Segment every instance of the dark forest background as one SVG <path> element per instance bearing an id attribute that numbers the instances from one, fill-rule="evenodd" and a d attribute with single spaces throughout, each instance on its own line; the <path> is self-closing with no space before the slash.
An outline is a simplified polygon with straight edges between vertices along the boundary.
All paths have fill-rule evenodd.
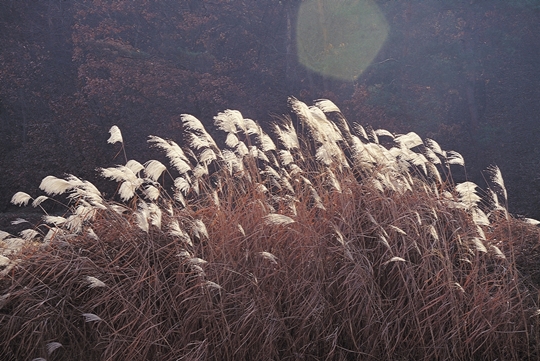
<path id="1" fill-rule="evenodd" d="M 145 145 L 149 134 L 181 140 L 180 113 L 191 113 L 210 126 L 214 114 L 225 109 L 238 109 L 245 116 L 266 124 L 274 115 L 287 113 L 287 97 L 292 95 L 310 104 L 313 99 L 328 98 L 337 104 L 349 120 L 398 133 L 414 131 L 464 155 L 469 179 L 484 185 L 482 170 L 494 163 L 502 169 L 509 195 L 510 211 L 540 219 L 540 2 L 535 0 L 410 0 L 376 1 L 390 25 L 390 35 L 372 65 L 354 83 L 321 77 L 299 65 L 296 56 L 295 23 L 300 0 L 12 0 L 0 0 L 0 211 L 8 211 L 11 195 L 20 189 L 35 195 L 41 179 L 50 174 L 58 176 L 68 173 L 99 183 L 95 168 L 122 162 L 114 157 L 119 148 L 106 144 L 109 128 L 115 124 L 123 131 L 128 157 L 143 160 L 157 155 Z"/>

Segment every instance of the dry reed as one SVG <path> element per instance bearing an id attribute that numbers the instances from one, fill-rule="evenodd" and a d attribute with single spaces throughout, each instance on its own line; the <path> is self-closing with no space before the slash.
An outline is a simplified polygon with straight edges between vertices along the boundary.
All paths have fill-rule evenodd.
<path id="1" fill-rule="evenodd" d="M 230 110 L 216 117 L 216 125 L 228 134 L 221 150 L 197 120 L 189 116 L 183 116 L 189 147 L 182 150 L 174 142 L 151 136 L 150 141 L 166 152 L 174 168 L 170 172 L 154 161 L 101 170 L 104 176 L 118 180 L 121 203 L 103 199 L 88 184 L 69 176 L 64 182 L 52 177 L 42 188 L 52 195 L 67 190 L 72 210 L 62 218 L 48 217 L 34 230 L 43 236 L 24 243 L 14 236 L 3 235 L 4 260 L 0 277 L 0 352 L 3 360 L 301 360 L 521 360 L 538 358 L 537 268 L 528 268 L 538 241 L 537 229 L 476 198 L 474 187 L 461 186 L 458 193 L 449 179 L 450 165 L 462 163 L 460 154 L 453 152 L 448 156 L 437 146 L 430 154 L 417 135 L 401 135 L 389 150 L 378 144 L 377 134 L 391 138 L 385 131 L 365 131 L 358 124 L 354 135 L 335 105 L 320 100 L 315 110 L 292 98 L 293 119 L 285 118 L 277 126 L 275 142 L 255 123 Z M 173 178 L 173 189 L 164 189 L 157 181 L 165 174 Z M 22 193 L 13 198 L 15 203 L 26 204 L 33 198 Z M 114 141 L 123 142 L 117 127 L 110 135 Z M 292 123 L 304 132 L 297 136 Z"/>

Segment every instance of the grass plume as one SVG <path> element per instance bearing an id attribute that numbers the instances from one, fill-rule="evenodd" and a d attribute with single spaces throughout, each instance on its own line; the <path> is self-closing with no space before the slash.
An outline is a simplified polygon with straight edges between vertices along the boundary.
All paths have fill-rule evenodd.
<path id="1" fill-rule="evenodd" d="M 148 143 L 164 151 L 171 164 L 170 169 L 158 161 L 134 162 L 99 170 L 103 176 L 117 182 L 119 202 L 104 199 L 93 185 L 74 177 L 47 179 L 43 188 L 51 197 L 66 192 L 70 211 L 62 217 L 45 216 L 43 223 L 27 231 L 22 239 L 1 232 L 0 313 L 0 352 L 5 360 L 52 358 L 56 360 L 263 360 L 435 360 L 538 359 L 539 321 L 536 287 L 540 278 L 534 251 L 540 235 L 533 222 L 502 216 L 493 202 L 483 201 L 479 187 L 471 183 L 452 184 L 449 165 L 464 165 L 459 152 L 443 151 L 435 141 L 423 141 L 415 134 L 396 135 L 384 130 L 366 131 L 359 124 L 351 128 L 337 107 L 328 100 L 318 100 L 313 108 L 291 98 L 291 116 L 276 121 L 271 135 L 236 111 L 226 111 L 215 117 L 217 130 L 225 133 L 222 150 L 195 117 L 182 115 L 187 144 L 183 149 L 171 140 L 151 136 Z M 18 192 L 12 202 L 24 206 L 34 197 Z M 158 182 L 169 176 L 173 188 L 167 189 Z M 391 139 L 387 147 L 379 143 L 379 136 Z"/>

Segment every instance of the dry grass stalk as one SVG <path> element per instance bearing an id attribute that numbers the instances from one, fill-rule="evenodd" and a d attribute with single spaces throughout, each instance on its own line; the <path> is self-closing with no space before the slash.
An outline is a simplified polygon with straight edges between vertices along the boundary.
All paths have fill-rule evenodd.
<path id="1" fill-rule="evenodd" d="M 26 242 L 21 250 L 1 256 L 21 261 L 1 263 L 15 266 L 0 275 L 0 352 L 5 360 L 46 358 L 88 360 L 254 360 L 267 359 L 346 360 L 434 360 L 536 359 L 538 355 L 538 305 L 531 291 L 540 272 L 522 276 L 516 265 L 535 260 L 528 251 L 540 235 L 533 225 L 489 212 L 488 221 L 473 209 L 478 202 L 469 202 L 474 190 L 462 189 L 468 199 L 454 201 L 455 186 L 417 171 L 420 163 L 411 153 L 424 151 L 416 135 L 398 136 L 400 147 L 385 149 L 382 145 L 368 142 L 368 134 L 352 134 L 339 110 L 330 101 L 319 101 L 315 110 L 292 100 L 293 112 L 311 132 L 297 139 L 291 128 L 278 129 L 275 143 L 255 122 L 242 118 L 239 112 L 229 111 L 216 116 L 217 128 L 236 137 L 238 144 L 229 139 L 224 146 L 238 158 L 235 162 L 217 147 L 197 118 L 182 116 L 189 147 L 179 151 L 171 141 L 151 137 L 150 142 L 164 150 L 178 174 L 171 174 L 156 163 L 146 163 L 145 178 L 137 164 L 104 169 L 102 175 L 120 182 L 119 196 L 130 203 L 123 205 L 104 200 L 88 185 L 70 178 L 48 184 L 45 190 L 54 194 L 64 191 L 76 196 L 78 203 L 65 218 L 72 226 L 57 218 L 45 218 L 52 226 L 43 244 Z M 458 154 L 443 151 L 432 141 L 425 145 L 449 164 L 461 164 Z M 168 175 L 175 182 L 172 191 L 163 189 L 155 180 Z M 1 249 L 17 238 L 2 234 Z M 423 162 L 443 170 L 433 157 L 424 157 Z M 369 157 L 354 153 L 362 146 L 373 151 Z M 25 204 L 32 198 L 17 196 L 13 203 Z M 240 143 L 252 148 L 248 152 L 236 151 Z M 160 192 L 148 198 L 148 186 L 154 187 Z M 130 191 L 121 188 L 128 182 Z"/>

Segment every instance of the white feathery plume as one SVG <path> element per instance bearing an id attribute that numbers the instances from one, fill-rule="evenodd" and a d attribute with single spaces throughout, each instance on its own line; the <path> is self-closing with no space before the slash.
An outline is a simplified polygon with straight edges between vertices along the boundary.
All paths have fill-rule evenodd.
<path id="1" fill-rule="evenodd" d="M 255 147 L 252 147 L 252 153 L 253 157 L 261 160 L 267 163 L 270 163 L 270 161 L 266 155 L 263 151 Z"/>
<path id="2" fill-rule="evenodd" d="M 447 163 L 456 165 L 465 166 L 465 162 L 463 157 L 460 153 L 453 151 L 450 151 L 446 152 L 447 156 Z"/>
<path id="3" fill-rule="evenodd" d="M 310 194 L 316 208 L 318 208 L 322 210 L 326 210 L 326 207 L 325 207 L 321 198 L 316 190 L 313 186 L 309 186 Z"/>
<path id="4" fill-rule="evenodd" d="M 237 224 L 237 227 L 241 234 L 245 237 L 246 235 L 244 228 L 239 224 Z"/>
<path id="5" fill-rule="evenodd" d="M 249 150 L 243 141 L 239 141 L 234 151 L 239 157 L 243 157 L 249 154 Z"/>
<path id="6" fill-rule="evenodd" d="M 151 185 L 149 185 L 144 189 L 144 193 L 147 198 L 152 201 L 154 201 L 159 198 L 160 194 L 160 193 L 159 189 Z"/>
<path id="7" fill-rule="evenodd" d="M 424 157 L 426 156 L 412 152 L 414 155 L 415 156 L 411 159 L 411 163 L 415 166 L 422 168 L 423 171 L 426 176 L 428 174 L 426 164 L 430 162 Z"/>
<path id="8" fill-rule="evenodd" d="M 261 129 L 260 135 L 261 147 L 262 151 L 266 152 L 270 151 L 275 150 L 277 149 L 275 144 L 268 134 L 264 133 Z"/>
<path id="9" fill-rule="evenodd" d="M 51 216 L 47 215 L 42 217 L 45 223 L 55 225 L 53 226 L 58 226 L 63 224 L 66 222 L 66 218 L 59 216 Z"/>
<path id="10" fill-rule="evenodd" d="M 341 193 L 342 191 L 341 185 L 340 185 L 339 181 L 334 173 L 329 168 L 326 173 L 327 173 L 328 179 L 327 177 L 328 184 L 334 188 L 338 193 Z"/>
<path id="11" fill-rule="evenodd" d="M 0 267 L 6 266 L 10 264 L 11 262 L 11 260 L 9 258 L 2 255 L 0 255 Z"/>
<path id="12" fill-rule="evenodd" d="M 118 126 L 114 125 L 109 129 L 110 137 L 107 141 L 107 143 L 112 144 L 114 144 L 118 142 L 123 143 L 123 140 L 121 132 Z"/>
<path id="13" fill-rule="evenodd" d="M 431 162 L 426 162 L 426 164 L 425 165 L 428 172 L 428 175 L 435 178 L 435 181 L 439 184 L 443 183 L 442 182 L 442 179 L 438 170 L 436 166 Z"/>
<path id="14" fill-rule="evenodd" d="M 383 129 L 378 129 L 374 131 L 375 133 L 378 137 L 385 136 L 389 137 L 393 139 L 395 138 L 393 134 L 387 130 Z"/>
<path id="15" fill-rule="evenodd" d="M 172 165 L 178 172 L 182 174 L 188 172 L 191 168 L 189 161 L 187 157 L 181 148 L 173 141 L 169 140 L 165 140 L 159 137 L 155 136 L 149 136 L 148 142 L 152 144 L 152 145 L 165 151 L 167 157 Z"/>
<path id="16" fill-rule="evenodd" d="M 135 160 L 130 160 L 126 163 L 125 167 L 129 169 L 133 172 L 134 175 L 136 175 L 145 168 L 144 167 L 140 162 L 139 162 Z"/>
<path id="17" fill-rule="evenodd" d="M 100 317 L 92 313 L 83 313 L 82 315 L 84 318 L 85 322 L 90 322 L 103 321 Z"/>
<path id="18" fill-rule="evenodd" d="M 472 215 L 473 221 L 476 225 L 481 226 L 479 225 L 488 226 L 491 225 L 487 216 L 483 211 L 476 207 L 472 208 Z"/>
<path id="19" fill-rule="evenodd" d="M 289 150 L 294 149 L 299 149 L 299 142 L 297 134 L 294 128 L 290 119 L 287 119 L 287 122 L 282 125 L 282 128 L 276 124 L 274 126 L 276 134 L 281 142 L 285 148 Z"/>
<path id="20" fill-rule="evenodd" d="M 169 229 L 169 233 L 174 236 L 180 237 L 182 238 L 186 236 L 187 235 L 181 228 L 177 219 L 173 219 L 168 225 Z"/>
<path id="21" fill-rule="evenodd" d="M 238 145 L 239 141 L 238 137 L 233 133 L 228 133 L 226 138 L 225 143 L 228 147 L 233 148 L 234 148 Z"/>
<path id="22" fill-rule="evenodd" d="M 206 148 L 200 153 L 199 158 L 200 163 L 207 164 L 217 159 L 217 156 L 213 149 L 209 148 Z"/>
<path id="23" fill-rule="evenodd" d="M 241 172 L 244 170 L 244 165 L 241 158 L 239 158 L 234 152 L 224 149 L 226 150 L 222 150 L 222 154 L 223 160 L 227 166 L 229 170 L 230 174 Z"/>
<path id="24" fill-rule="evenodd" d="M 160 229 L 161 229 L 162 212 L 160 208 L 154 203 L 150 203 L 148 206 L 150 214 L 150 223 L 154 226 Z"/>
<path id="25" fill-rule="evenodd" d="M 75 191 L 67 198 L 78 199 L 83 198 L 87 201 L 94 207 L 101 209 L 105 209 L 107 208 L 104 203 L 101 193 L 91 182 L 87 181 L 83 181 L 81 186 L 75 189 Z"/>
<path id="26" fill-rule="evenodd" d="M 69 182 L 73 188 L 81 187 L 84 186 L 84 181 L 73 175 L 69 174 L 68 173 L 65 180 Z"/>
<path id="27" fill-rule="evenodd" d="M 57 342 L 51 342 L 46 344 L 46 348 L 48 355 L 50 355 L 57 349 L 64 346 L 61 343 Z"/>
<path id="28" fill-rule="evenodd" d="M 489 249 L 492 250 L 496 258 L 505 259 L 506 259 L 506 257 L 502 251 L 496 246 L 495 245 L 491 245 L 490 244 Z"/>
<path id="29" fill-rule="evenodd" d="M 330 146 L 329 148 L 328 143 L 325 143 L 319 147 L 316 152 L 316 159 L 321 162 L 325 165 L 328 166 L 332 164 L 332 156 Z"/>
<path id="30" fill-rule="evenodd" d="M 400 228 L 396 226 L 392 225 L 388 226 L 398 233 L 402 235 L 406 235 L 407 233 Z"/>
<path id="31" fill-rule="evenodd" d="M 66 221 L 65 224 L 68 229 L 78 234 L 82 229 L 84 222 L 92 219 L 95 214 L 96 210 L 92 207 L 87 205 L 81 204 L 76 208 L 75 213 L 69 216 Z"/>
<path id="32" fill-rule="evenodd" d="M 187 233 L 182 230 L 178 222 L 179 221 L 175 219 L 169 223 L 169 233 L 173 236 L 179 237 L 180 239 L 190 246 L 193 246 L 191 239 Z M 188 252 L 189 257 L 191 257 L 191 254 L 190 256 Z"/>
<path id="33" fill-rule="evenodd" d="M 422 140 L 417 134 L 413 132 L 410 132 L 404 135 L 399 135 L 393 139 L 399 144 L 400 147 L 410 149 L 423 144 Z"/>
<path id="34" fill-rule="evenodd" d="M 218 151 L 219 149 L 216 144 L 213 138 L 207 133 L 205 129 L 202 125 L 197 119 L 192 116 L 187 116 L 187 118 L 183 117 L 186 115 L 182 115 L 182 120 L 184 123 L 184 129 L 187 131 L 192 130 L 195 132 L 190 132 L 190 147 L 196 149 L 211 147 Z M 184 122 L 185 119 L 189 119 L 190 121 Z"/>
<path id="35" fill-rule="evenodd" d="M 118 214 L 121 215 L 128 211 L 130 209 L 122 205 L 118 204 L 111 204 L 113 205 L 109 205 L 112 210 Z"/>
<path id="36" fill-rule="evenodd" d="M 490 198 L 493 203 L 493 206 L 495 210 L 499 210 L 506 211 L 506 209 L 502 206 L 500 204 L 498 200 L 498 196 L 497 195 L 492 189 L 488 188 L 487 192 L 488 192 Z"/>
<path id="37" fill-rule="evenodd" d="M 19 233 L 20 235 L 23 239 L 28 241 L 40 235 L 36 230 L 31 229 L 27 229 L 25 230 L 24 230 Z"/>
<path id="38" fill-rule="evenodd" d="M 32 203 L 32 205 L 34 208 L 39 206 L 42 202 L 50 198 L 46 196 L 41 195 L 43 196 L 38 196 Z"/>
<path id="39" fill-rule="evenodd" d="M 48 244 L 53 239 L 57 236 L 63 236 L 65 233 L 63 229 L 55 227 L 51 227 L 45 236 L 43 240 L 44 244 Z"/>
<path id="40" fill-rule="evenodd" d="M 375 143 L 369 143 L 364 145 L 364 149 L 366 150 L 377 165 L 389 165 L 389 163 L 395 163 L 395 156 L 389 151 L 385 148 L 379 144 Z M 397 149 L 396 147 L 391 149 Z"/>
<path id="41" fill-rule="evenodd" d="M 220 285 L 214 282 L 207 280 L 206 280 L 204 284 L 207 287 L 219 290 L 223 289 L 222 288 Z"/>
<path id="42" fill-rule="evenodd" d="M 196 189 L 195 180 L 197 180 L 208 174 L 208 167 L 204 164 L 199 164 L 193 168 L 192 186 L 196 191 L 198 195 L 198 189 Z"/>
<path id="43" fill-rule="evenodd" d="M 193 134 L 190 134 L 190 147 L 194 149 L 209 148 L 213 144 L 209 141 L 207 137 L 195 134 L 191 133 Z"/>
<path id="44" fill-rule="evenodd" d="M 433 226 L 435 225 L 430 225 L 426 228 L 428 229 L 428 233 L 432 236 L 435 241 L 439 241 L 439 236 L 435 227 Z"/>
<path id="45" fill-rule="evenodd" d="M 198 174 L 197 172 L 194 172 L 194 177 L 191 182 L 191 189 L 198 195 L 200 194 L 200 190 L 199 179 L 204 173 L 202 174 Z M 198 170 L 196 169 L 200 167 L 197 167 L 193 170 Z M 206 174 L 207 174 L 207 172 L 205 173 Z"/>
<path id="46" fill-rule="evenodd" d="M 453 282 L 453 284 L 452 285 L 458 290 L 462 293 L 465 293 L 465 291 L 463 287 L 457 282 Z"/>
<path id="47" fill-rule="evenodd" d="M 10 236 L 10 233 L 3 231 L 0 230 L 0 241 L 4 240 L 5 239 Z"/>
<path id="48" fill-rule="evenodd" d="M 478 235 L 481 240 L 486 240 L 486 238 L 484 230 L 478 225 L 477 224 L 476 228 Z"/>
<path id="49" fill-rule="evenodd" d="M 400 257 L 394 256 L 396 257 L 393 257 L 389 260 L 383 263 L 383 265 L 387 265 L 394 262 L 406 262 L 406 260 Z"/>
<path id="50" fill-rule="evenodd" d="M 125 166 L 118 166 L 115 168 L 109 168 L 101 169 L 101 173 L 103 177 L 112 179 L 118 182 L 123 181 L 118 192 L 122 200 L 126 201 L 130 199 L 134 196 L 136 190 L 143 184 L 144 180 L 137 177 L 135 173 L 129 168 Z"/>
<path id="51" fill-rule="evenodd" d="M 206 132 L 203 125 L 202 124 L 197 118 L 191 115 L 187 114 L 182 114 L 181 116 L 181 120 L 185 129 Z"/>
<path id="52" fill-rule="evenodd" d="M 281 179 L 281 177 L 277 171 L 273 168 L 270 166 L 266 166 L 264 171 L 261 171 L 260 173 L 261 175 L 268 174 L 268 175 L 273 177 L 277 179 Z"/>
<path id="53" fill-rule="evenodd" d="M 293 163 L 289 165 L 289 172 L 290 176 L 296 176 L 304 172 L 298 165 Z"/>
<path id="54" fill-rule="evenodd" d="M 286 166 L 294 162 L 294 159 L 290 151 L 286 150 L 279 150 L 278 152 L 279 158 L 280 156 L 281 164 L 284 166 Z"/>
<path id="55" fill-rule="evenodd" d="M 138 184 L 131 183 L 133 182 L 126 181 L 122 183 L 118 191 L 118 193 L 120 197 L 123 201 L 127 201 L 132 198 L 134 197 L 136 189 L 143 183 L 142 178 Z"/>
<path id="56" fill-rule="evenodd" d="M 219 129 L 225 132 L 230 133 L 237 133 L 239 129 L 244 129 L 244 121 L 242 116 L 240 112 L 236 110 L 225 110 L 224 112 L 218 113 L 218 115 L 214 117 L 214 125 Z"/>
<path id="57" fill-rule="evenodd" d="M 441 160 L 440 159 L 433 150 L 428 147 L 425 147 L 424 152 L 425 157 L 431 162 L 436 165 L 439 164 L 441 164 Z"/>
<path id="58" fill-rule="evenodd" d="M 92 276 L 87 276 L 85 277 L 86 281 L 90 284 L 88 286 L 89 288 L 93 288 L 106 287 L 106 284 L 97 278 Z"/>
<path id="59" fill-rule="evenodd" d="M 246 134 L 251 136 L 254 135 L 260 135 L 261 128 L 260 127 L 254 120 L 247 118 L 245 119 L 244 120 L 245 132 Z"/>
<path id="60" fill-rule="evenodd" d="M 87 230 L 87 234 L 90 238 L 95 240 L 99 240 L 99 238 L 92 228 L 88 228 Z"/>
<path id="61" fill-rule="evenodd" d="M 176 256 L 181 258 L 184 259 L 192 258 L 193 257 L 191 253 L 188 251 L 184 249 L 182 249 Z"/>
<path id="62" fill-rule="evenodd" d="M 195 272 L 197 275 L 198 276 L 202 278 L 206 276 L 205 272 L 204 272 L 203 268 L 198 265 L 191 265 L 191 270 Z"/>
<path id="63" fill-rule="evenodd" d="M 256 146 L 249 146 L 249 156 L 253 158 L 258 158 L 258 154 L 259 150 Z M 263 154 L 264 156 L 264 153 Z"/>
<path id="64" fill-rule="evenodd" d="M 368 140 L 376 144 L 379 144 L 379 140 L 377 135 L 371 126 L 369 126 L 366 128 L 366 132 L 368 136 Z"/>
<path id="65" fill-rule="evenodd" d="M 5 294 L 0 296 L 0 309 L 2 309 L 7 302 L 11 295 L 11 293 L 7 293 Z"/>
<path id="66" fill-rule="evenodd" d="M 441 156 L 445 157 L 447 156 L 445 151 L 443 151 L 439 144 L 435 141 L 431 139 L 427 138 L 425 141 L 425 145 L 435 153 Z"/>
<path id="67" fill-rule="evenodd" d="M 26 206 L 31 199 L 33 199 L 31 196 L 24 192 L 18 191 L 20 192 L 15 193 L 12 198 L 11 201 L 12 204 L 22 206 Z"/>
<path id="68" fill-rule="evenodd" d="M 474 183 L 469 181 L 465 181 L 467 182 L 460 183 L 455 186 L 455 189 L 458 193 L 460 202 L 464 204 L 468 208 L 476 206 L 481 199 L 476 192 L 477 185 Z"/>
<path id="69" fill-rule="evenodd" d="M 498 166 L 494 165 L 493 165 L 489 167 L 488 167 L 487 171 L 491 177 L 491 179 L 494 183 L 499 189 L 502 194 L 504 203 L 506 204 L 508 198 L 507 196 L 507 192 L 502 175 L 502 174 Z"/>
<path id="70" fill-rule="evenodd" d="M 149 231 L 149 224 L 148 220 L 150 217 L 150 211 L 147 204 L 144 202 L 139 202 L 138 208 L 139 208 L 137 212 L 135 214 L 135 221 L 138 226 L 145 232 L 148 233 Z"/>
<path id="71" fill-rule="evenodd" d="M 268 252 L 265 251 L 257 253 L 260 255 L 264 258 L 275 264 L 277 264 L 277 257 L 273 254 L 269 252 Z"/>
<path id="72" fill-rule="evenodd" d="M 162 174 L 166 169 L 166 166 L 162 164 L 162 163 L 156 160 L 150 160 L 145 163 L 144 162 L 145 169 L 145 173 L 148 177 L 154 181 L 157 181 Z"/>
<path id="73" fill-rule="evenodd" d="M 337 112 L 341 112 L 339 108 L 331 101 L 327 99 L 319 99 L 314 102 L 315 106 L 322 110 L 325 113 Z"/>
<path id="74" fill-rule="evenodd" d="M 293 219 L 287 216 L 281 214 L 277 214 L 273 213 L 275 214 L 269 214 L 263 217 L 264 221 L 267 225 L 287 225 L 295 222 Z"/>
<path id="75" fill-rule="evenodd" d="M 207 261 L 201 258 L 196 257 L 192 257 L 187 260 L 188 262 L 189 263 L 193 265 L 203 265 L 208 263 Z"/>
<path id="76" fill-rule="evenodd" d="M 74 188 L 76 185 L 69 181 L 52 176 L 46 176 L 42 181 L 39 188 L 47 193 L 47 194 L 52 195 L 62 194 Z"/>
<path id="77" fill-rule="evenodd" d="M 324 114 L 320 108 L 314 106 L 308 107 L 308 108 L 311 115 L 311 119 L 316 129 L 323 132 L 322 136 L 332 142 L 335 142 L 343 139 L 341 132 L 337 126 L 333 122 L 329 121 L 325 114 Z"/>
<path id="78" fill-rule="evenodd" d="M 487 250 L 485 246 L 480 238 L 475 237 L 471 239 L 471 240 L 475 246 L 478 251 L 483 253 L 487 253 Z"/>
<path id="79" fill-rule="evenodd" d="M 204 237 L 208 239 L 209 237 L 208 232 L 206 226 L 203 221 L 199 219 L 195 219 L 192 224 L 194 236 L 200 239 Z"/>
<path id="80" fill-rule="evenodd" d="M 174 186 L 186 196 L 189 191 L 190 187 L 191 187 L 189 182 L 183 177 L 176 177 L 174 181 Z"/>
<path id="81" fill-rule="evenodd" d="M 366 140 L 368 140 L 369 139 L 367 133 L 362 125 L 361 125 L 357 123 L 353 123 L 353 128 L 358 135 L 359 135 Z"/>
<path id="82" fill-rule="evenodd" d="M 320 128 L 325 124 L 314 119 L 315 111 L 312 113 L 309 107 L 304 103 L 292 97 L 288 99 L 291 107 L 298 117 L 302 123 L 304 127 L 306 127 L 308 131 L 317 143 L 323 144 L 329 141 L 325 130 Z M 320 112 L 324 115 L 320 109 L 316 108 Z"/>
<path id="83" fill-rule="evenodd" d="M 140 178 L 137 177 L 136 173 L 129 167 L 120 165 L 113 168 L 101 168 L 100 170 L 103 177 L 111 179 L 118 182 L 125 181 L 135 184 L 139 182 Z"/>
<path id="84" fill-rule="evenodd" d="M 4 255 L 14 254 L 18 252 L 22 249 L 23 246 L 27 244 L 27 240 L 26 240 L 22 238 L 7 238 L 2 241 L 4 242 L 3 249 L 2 251 Z"/>
<path id="85" fill-rule="evenodd" d="M 366 148 L 363 142 L 356 136 L 352 136 L 352 145 L 353 157 L 355 161 L 358 165 L 366 165 L 370 164 L 375 163 L 375 159 L 374 159 Z"/>
<path id="86" fill-rule="evenodd" d="M 533 225 L 535 225 L 535 226 L 540 224 L 540 221 L 537 220 L 532 218 L 525 218 L 522 220 L 526 223 Z M 0 240 L 2 239 L 0 235 Z"/>

